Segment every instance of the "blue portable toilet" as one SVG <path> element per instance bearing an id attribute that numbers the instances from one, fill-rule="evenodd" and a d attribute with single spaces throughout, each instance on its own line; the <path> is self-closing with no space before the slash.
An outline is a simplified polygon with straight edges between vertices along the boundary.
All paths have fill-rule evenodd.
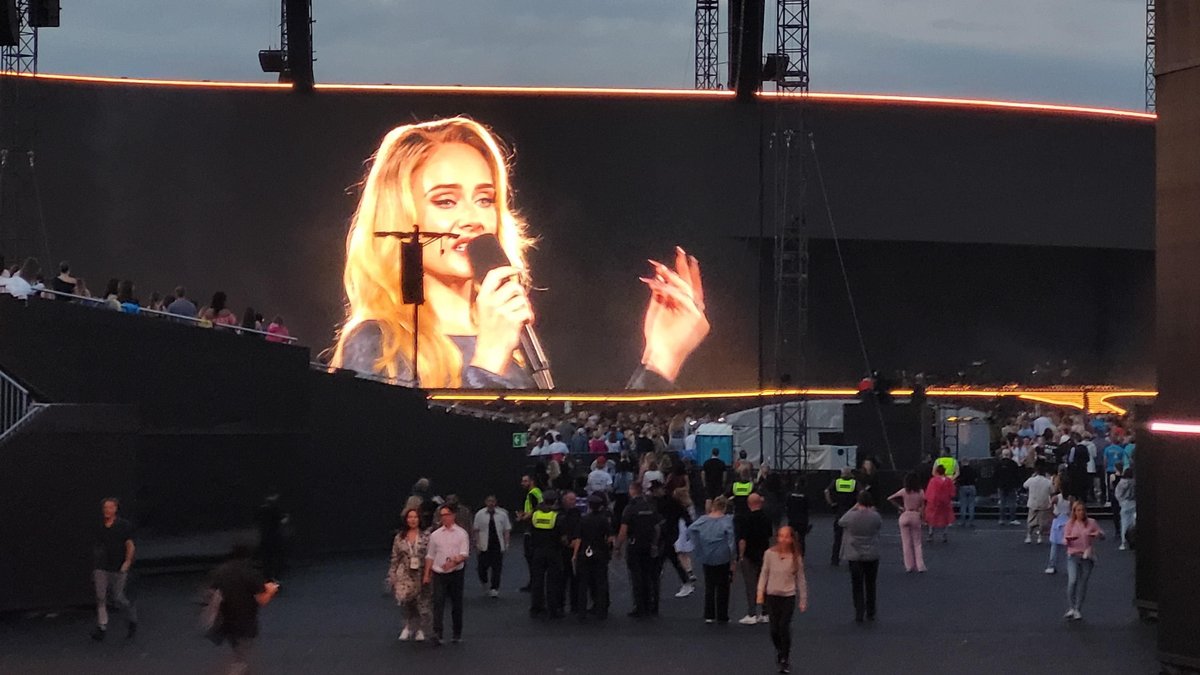
<path id="1" fill-rule="evenodd" d="M 733 426 L 726 423 L 709 423 L 699 425 L 696 434 L 696 461 L 705 462 L 711 455 L 714 448 L 718 450 L 718 457 L 728 465 L 732 463 L 733 447 Z"/>

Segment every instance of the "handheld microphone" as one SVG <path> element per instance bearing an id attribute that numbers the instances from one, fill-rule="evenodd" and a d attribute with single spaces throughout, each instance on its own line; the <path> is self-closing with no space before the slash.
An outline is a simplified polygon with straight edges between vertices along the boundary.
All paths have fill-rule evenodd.
<path id="1" fill-rule="evenodd" d="M 495 235 L 485 234 L 475 238 L 467 246 L 466 251 L 471 264 L 475 281 L 481 283 L 488 272 L 498 267 L 512 265 Z M 521 328 L 518 348 L 532 372 L 533 379 L 540 389 L 550 389 L 554 388 L 549 361 L 532 326 L 526 323 Z"/>

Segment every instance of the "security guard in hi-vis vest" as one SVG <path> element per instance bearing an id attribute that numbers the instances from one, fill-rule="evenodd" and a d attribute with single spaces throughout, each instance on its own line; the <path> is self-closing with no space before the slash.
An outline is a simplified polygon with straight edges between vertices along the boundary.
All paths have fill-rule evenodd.
<path id="1" fill-rule="evenodd" d="M 838 519 L 849 510 L 855 506 L 860 486 L 854 476 L 851 468 L 845 466 L 840 474 L 824 491 L 825 500 L 835 511 L 833 526 L 834 530 L 833 544 L 831 554 L 831 565 L 836 566 L 840 564 L 843 535 L 843 528 L 838 525 Z"/>
<path id="2" fill-rule="evenodd" d="M 523 553 L 530 575 L 530 581 L 519 591 L 526 592 L 530 590 L 532 582 L 532 546 L 530 522 L 533 514 L 541 502 L 543 497 L 541 489 L 537 487 L 534 476 L 530 474 L 524 474 L 521 480 L 521 486 L 525 494 L 522 508 L 517 515 L 518 524 L 524 524 L 526 529 L 523 535 Z"/>
<path id="3" fill-rule="evenodd" d="M 754 485 L 751 479 L 751 473 L 749 467 L 742 467 L 730 488 L 729 495 L 731 501 L 733 505 L 733 513 L 739 514 L 748 512 L 748 497 L 754 490 Z"/>
<path id="4" fill-rule="evenodd" d="M 558 509 L 558 493 L 552 489 L 543 494 L 543 500 L 536 510 L 532 512 L 530 533 L 532 550 L 531 571 L 531 616 L 537 618 L 548 614 L 550 618 L 561 618 L 563 601 L 564 554 L 567 544 L 565 519 Z"/>

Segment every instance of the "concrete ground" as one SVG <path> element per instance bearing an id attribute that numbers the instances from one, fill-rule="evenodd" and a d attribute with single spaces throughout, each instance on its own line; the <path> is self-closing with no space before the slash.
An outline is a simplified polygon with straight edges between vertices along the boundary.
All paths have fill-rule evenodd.
<path id="1" fill-rule="evenodd" d="M 1157 673 L 1153 628 L 1140 623 L 1133 607 L 1133 553 L 1118 551 L 1112 538 L 1102 543 L 1082 622 L 1064 622 L 1066 574 L 1045 575 L 1047 545 L 1023 545 L 1021 528 L 985 523 L 974 529 L 952 529 L 949 544 L 926 544 L 927 574 L 905 574 L 894 517 L 886 516 L 878 621 L 860 627 L 853 622 L 847 568 L 829 566 L 830 520 L 818 520 L 809 541 L 810 610 L 793 622 L 793 673 L 1056 673 Z M 702 589 L 685 600 L 673 598 L 679 581 L 669 566 L 664 572 L 662 616 L 654 620 L 629 620 L 630 599 L 623 564 L 612 565 L 613 613 L 607 622 L 533 621 L 527 615 L 529 596 L 516 590 L 526 579 L 526 567 L 517 550 L 508 557 L 501 598 L 485 598 L 469 565 L 463 644 L 435 647 L 395 641 L 400 624 L 399 610 L 380 592 L 387 556 L 316 561 L 298 565 L 283 581 L 284 591 L 262 614 L 262 635 L 255 649 L 253 673 L 433 673 L 774 673 L 768 626 L 706 625 L 702 622 Z M 124 641 L 122 620 L 114 617 L 109 640 L 99 644 L 88 638 L 94 615 L 84 609 L 0 618 L 0 674 L 187 674 L 223 672 L 228 647 L 214 647 L 196 631 L 198 589 L 205 585 L 203 574 L 141 574 L 133 581 L 142 622 L 135 641 Z M 740 580 L 735 583 L 731 613 L 735 620 L 746 612 Z"/>

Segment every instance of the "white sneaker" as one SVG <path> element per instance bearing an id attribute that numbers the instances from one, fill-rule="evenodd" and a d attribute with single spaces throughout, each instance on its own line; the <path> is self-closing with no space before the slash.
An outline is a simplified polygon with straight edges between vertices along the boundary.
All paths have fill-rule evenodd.
<path id="1" fill-rule="evenodd" d="M 1045 574 L 1056 574 L 1056 570 L 1053 566 L 1049 566 L 1051 567 L 1048 567 L 1044 570 Z"/>
<path id="2" fill-rule="evenodd" d="M 760 613 L 756 618 L 757 623 L 763 624 L 764 623 L 769 623 L 769 617 Z"/>
<path id="3" fill-rule="evenodd" d="M 1064 615 L 1064 619 L 1070 620 L 1074 619 L 1075 615 L 1075 609 L 1068 609 Z"/>
<path id="4" fill-rule="evenodd" d="M 1010 525 L 1014 525 L 1014 526 L 1022 524 L 1017 520 L 1012 520 L 1010 523 Z"/>
<path id="5" fill-rule="evenodd" d="M 400 641 L 408 641 L 411 635 L 410 631 L 408 627 L 404 627 L 400 633 L 397 639 Z"/>
<path id="6" fill-rule="evenodd" d="M 1026 544 L 1031 544 L 1032 542 L 1032 537 L 1029 535 L 1027 535 L 1024 540 L 1025 545 Z"/>
<path id="7" fill-rule="evenodd" d="M 740 619 L 738 623 L 744 625 L 756 625 L 759 621 L 752 615 L 749 614 Z"/>
<path id="8" fill-rule="evenodd" d="M 1118 548 L 1118 550 L 1125 551 L 1123 550 L 1127 550 L 1127 548 L 1125 544 L 1123 542 Z"/>
<path id="9" fill-rule="evenodd" d="M 414 641 L 418 642 L 422 642 L 426 639 L 423 631 L 419 630 L 415 633 Z"/>
<path id="10" fill-rule="evenodd" d="M 676 598 L 681 598 L 689 596 L 693 593 L 695 589 L 693 584 L 686 583 L 681 586 L 679 590 L 675 595 Z"/>
<path id="11" fill-rule="evenodd" d="M 708 624 L 714 624 L 716 620 L 712 619 L 705 619 L 705 623 Z"/>
<path id="12" fill-rule="evenodd" d="M 1083 618 L 1082 617 L 1081 613 L 1077 610 L 1073 610 L 1073 617 L 1071 617 L 1075 620 L 1080 620 Z"/>
<path id="13" fill-rule="evenodd" d="M 1041 534 L 1039 534 L 1036 541 L 1037 544 L 1040 545 L 1042 544 L 1043 539 Z"/>
<path id="14" fill-rule="evenodd" d="M 499 596 L 499 591 L 496 589 L 489 589 L 487 595 L 491 598 L 498 598 Z"/>

